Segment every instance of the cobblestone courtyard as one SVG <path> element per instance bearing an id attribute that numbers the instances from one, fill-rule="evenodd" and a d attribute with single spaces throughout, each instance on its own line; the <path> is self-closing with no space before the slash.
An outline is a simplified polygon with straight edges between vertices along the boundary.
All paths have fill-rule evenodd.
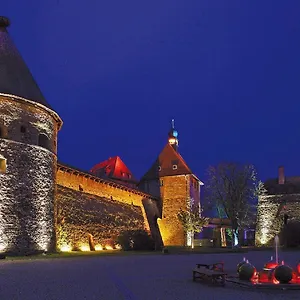
<path id="1" fill-rule="evenodd" d="M 0 299 L 10 300 L 15 299 L 25 300 L 46 299 L 61 300 L 65 299 L 130 300 L 180 300 L 186 299 L 190 300 L 197 299 L 207 300 L 222 299 L 253 299 L 257 300 L 266 299 L 300 299 L 300 291 L 259 291 L 236 287 L 229 284 L 225 287 L 212 287 L 206 283 L 192 282 L 192 270 L 196 263 L 210 263 L 218 261 L 224 261 L 226 271 L 234 274 L 237 263 L 241 261 L 244 256 L 260 270 L 273 253 L 264 251 L 246 253 L 231 254 L 211 254 L 153 255 L 105 256 L 51 259 L 15 261 L 0 261 Z M 294 267 L 299 260 L 299 252 L 285 252 L 280 256 L 288 264 Z"/>

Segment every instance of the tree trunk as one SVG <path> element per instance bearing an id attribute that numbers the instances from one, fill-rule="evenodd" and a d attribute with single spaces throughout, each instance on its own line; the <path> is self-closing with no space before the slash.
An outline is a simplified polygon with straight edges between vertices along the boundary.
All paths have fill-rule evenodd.
<path id="1" fill-rule="evenodd" d="M 194 249 L 194 233 L 192 230 L 191 235 L 191 248 Z"/>

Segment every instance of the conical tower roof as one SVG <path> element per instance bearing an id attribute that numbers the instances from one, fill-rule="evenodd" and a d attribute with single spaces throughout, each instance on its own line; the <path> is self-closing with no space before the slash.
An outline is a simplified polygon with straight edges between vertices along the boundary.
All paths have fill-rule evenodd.
<path id="1" fill-rule="evenodd" d="M 21 97 L 43 105 L 51 109 L 49 105 L 46 101 L 27 66 L 10 37 L 7 31 L 7 27 L 8 27 L 10 23 L 8 19 L 4 17 L 0 17 L 0 93 L 13 95 Z"/>

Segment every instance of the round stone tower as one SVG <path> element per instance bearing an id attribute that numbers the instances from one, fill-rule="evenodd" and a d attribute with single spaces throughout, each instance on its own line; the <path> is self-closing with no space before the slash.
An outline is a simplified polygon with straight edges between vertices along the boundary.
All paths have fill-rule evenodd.
<path id="1" fill-rule="evenodd" d="M 57 152 L 57 133 L 62 124 L 60 117 L 51 108 L 46 101 L 21 56 L 9 36 L 7 29 L 9 25 L 9 19 L 0 16 L 0 252 L 20 254 L 31 253 L 38 251 L 51 251 L 55 249 L 55 203 Z"/>

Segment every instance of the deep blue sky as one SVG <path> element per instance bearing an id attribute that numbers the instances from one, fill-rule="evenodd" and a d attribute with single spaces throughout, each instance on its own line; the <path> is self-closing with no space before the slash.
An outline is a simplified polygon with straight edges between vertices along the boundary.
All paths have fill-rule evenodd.
<path id="1" fill-rule="evenodd" d="M 171 118 L 175 118 L 175 123 L 179 133 L 180 152 L 194 172 L 203 180 L 208 165 L 228 160 L 252 163 L 256 166 L 261 178 L 276 177 L 278 165 L 284 164 L 287 175 L 300 175 L 300 33 L 300 0 L 213 0 L 183 0 L 135 1 L 113 0 L 106 1 L 92 0 L 10 0 L 1 2 L 1 14 L 11 18 L 10 34 L 33 74 L 47 100 L 63 119 L 64 124 L 59 136 L 59 160 L 86 170 L 111 156 L 119 155 L 138 178 L 149 168 L 166 142 Z"/>

